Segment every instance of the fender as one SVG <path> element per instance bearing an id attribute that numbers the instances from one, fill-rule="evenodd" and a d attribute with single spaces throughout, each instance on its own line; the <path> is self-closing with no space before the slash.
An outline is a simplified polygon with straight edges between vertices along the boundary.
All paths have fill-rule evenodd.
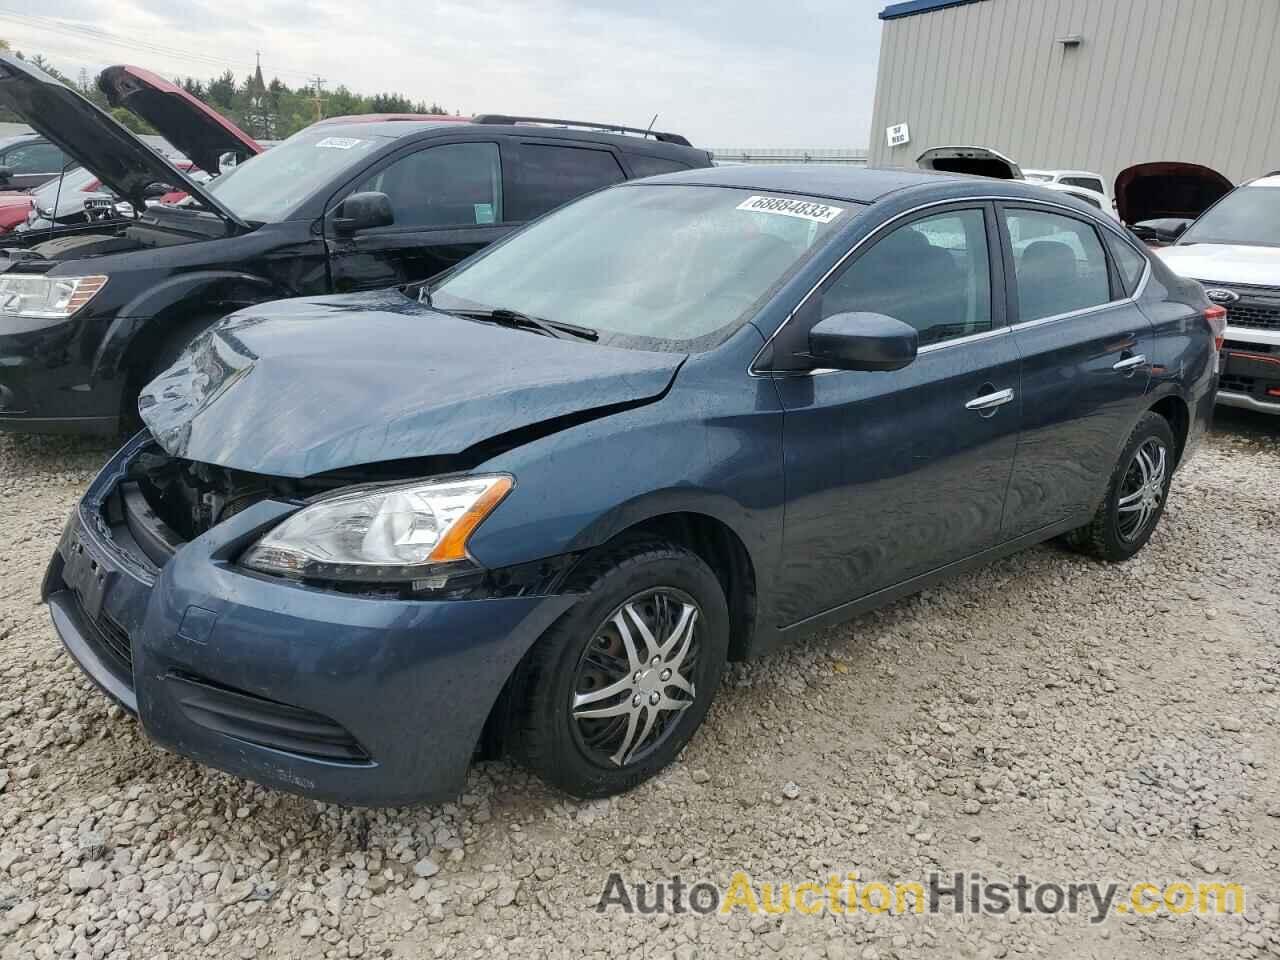
<path id="1" fill-rule="evenodd" d="M 476 531 L 469 545 L 473 555 L 484 566 L 499 568 L 589 550 L 644 522 L 673 514 L 694 514 L 710 518 L 733 533 L 742 544 L 754 570 L 756 592 L 754 649 L 765 626 L 775 623 L 774 600 L 783 529 L 782 417 L 772 381 L 728 374 L 725 383 L 698 378 L 697 364 L 692 361 L 679 374 L 672 392 L 661 401 L 573 427 L 510 450 L 477 466 L 477 470 L 506 472 L 516 478 L 515 488 Z M 583 477 L 583 484 L 566 483 L 565 477 Z"/>
<path id="2" fill-rule="evenodd" d="M 171 277 L 138 295 L 119 310 L 99 344 L 94 356 L 91 375 L 93 379 L 112 379 L 121 374 L 121 362 L 137 338 L 152 329 L 152 324 L 168 317 L 221 312 L 225 315 L 256 303 L 293 296 L 293 292 L 265 278 L 237 271 L 197 271 Z"/>

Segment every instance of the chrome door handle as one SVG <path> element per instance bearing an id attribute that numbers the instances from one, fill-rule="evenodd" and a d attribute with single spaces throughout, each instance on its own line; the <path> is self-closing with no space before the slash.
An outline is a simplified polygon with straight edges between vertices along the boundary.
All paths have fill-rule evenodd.
<path id="1" fill-rule="evenodd" d="M 1014 392 L 1012 388 L 1006 388 L 982 395 L 966 403 L 965 408 L 972 411 L 981 411 L 995 408 L 1014 401 Z"/>
<path id="2" fill-rule="evenodd" d="M 1135 355 L 1120 360 L 1114 364 L 1112 369 L 1116 371 L 1126 371 L 1135 369 L 1146 364 L 1146 357 L 1143 355 Z"/>

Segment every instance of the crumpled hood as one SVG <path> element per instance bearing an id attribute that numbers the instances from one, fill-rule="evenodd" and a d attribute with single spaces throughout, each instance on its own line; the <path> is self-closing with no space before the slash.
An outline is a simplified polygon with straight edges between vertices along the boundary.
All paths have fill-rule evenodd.
<path id="1" fill-rule="evenodd" d="M 658 397 L 669 386 L 685 355 L 631 350 L 551 338 L 435 312 L 393 290 L 276 302 L 235 313 L 195 340 L 174 364 L 144 388 L 139 399 L 139 413 L 162 447 L 171 455 L 260 474 L 298 478 L 345 468 L 402 459 L 455 454 L 502 434 L 558 418 Z"/>
<path id="2" fill-rule="evenodd" d="M 1280 287 L 1280 248 L 1247 245 L 1198 243 L 1188 243 L 1164 247 L 1154 251 L 1175 273 L 1188 278 L 1217 283 Z"/>

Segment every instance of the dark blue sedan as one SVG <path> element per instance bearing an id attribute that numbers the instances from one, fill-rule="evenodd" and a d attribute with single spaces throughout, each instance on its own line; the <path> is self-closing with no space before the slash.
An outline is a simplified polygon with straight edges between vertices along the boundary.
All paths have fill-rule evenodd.
<path id="1" fill-rule="evenodd" d="M 1173 475 L 1203 433 L 1212 410 L 1223 316 L 1194 283 L 1177 278 L 1118 225 L 1077 201 L 1020 183 L 900 172 L 738 167 L 670 175 L 611 188 L 567 205 L 433 281 L 396 290 L 278 302 L 238 312 L 202 337 L 143 393 L 139 409 L 148 427 L 110 460 L 70 519 L 43 586 L 57 629 L 74 659 L 161 744 L 218 768 L 320 799 L 380 806 L 454 796 L 476 753 L 511 753 L 549 782 L 581 797 L 610 795 L 651 777 L 671 761 L 703 722 L 727 659 L 750 657 L 1000 556 L 1055 537 L 1107 561 L 1127 560 L 1144 546 L 1160 519 Z"/>

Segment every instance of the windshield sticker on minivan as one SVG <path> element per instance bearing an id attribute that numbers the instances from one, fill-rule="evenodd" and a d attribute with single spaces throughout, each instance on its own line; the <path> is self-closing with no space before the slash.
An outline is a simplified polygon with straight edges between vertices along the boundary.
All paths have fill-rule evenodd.
<path id="1" fill-rule="evenodd" d="M 844 208 L 816 202 L 777 197 L 761 196 L 752 196 L 738 205 L 737 209 L 750 212 L 765 213 L 798 218 L 824 224 L 829 223 L 842 213 Z"/>
<path id="2" fill-rule="evenodd" d="M 358 138 L 336 137 L 326 137 L 316 143 L 316 147 L 340 149 L 346 150 L 358 145 L 364 141 Z"/>

